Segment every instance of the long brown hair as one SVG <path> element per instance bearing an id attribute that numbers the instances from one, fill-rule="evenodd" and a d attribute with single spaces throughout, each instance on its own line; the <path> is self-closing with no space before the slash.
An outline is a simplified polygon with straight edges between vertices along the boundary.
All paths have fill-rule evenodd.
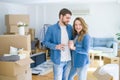
<path id="1" fill-rule="evenodd" d="M 86 33 L 88 33 L 88 30 L 87 25 L 85 21 L 82 17 L 78 17 L 74 20 L 73 25 L 73 36 L 74 36 L 78 35 L 78 42 L 79 41 L 81 41 Z M 76 20 L 80 21 L 82 26 L 82 29 L 79 33 L 79 35 L 77 32 L 75 29 L 75 22 Z"/>

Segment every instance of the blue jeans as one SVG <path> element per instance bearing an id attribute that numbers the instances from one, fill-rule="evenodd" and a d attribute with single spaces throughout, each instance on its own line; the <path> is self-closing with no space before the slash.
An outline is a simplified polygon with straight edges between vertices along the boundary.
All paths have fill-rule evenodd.
<path id="1" fill-rule="evenodd" d="M 88 65 L 84 65 L 86 66 L 78 68 L 73 67 L 71 68 L 70 73 L 68 79 L 69 80 L 74 80 L 75 75 L 77 74 L 78 76 L 78 80 L 87 80 L 87 73 Z"/>
<path id="2" fill-rule="evenodd" d="M 53 64 L 53 68 L 54 76 L 54 80 L 68 80 L 69 73 L 71 68 L 71 61 L 66 61 L 68 62 L 61 62 L 58 66 L 57 64 Z"/>

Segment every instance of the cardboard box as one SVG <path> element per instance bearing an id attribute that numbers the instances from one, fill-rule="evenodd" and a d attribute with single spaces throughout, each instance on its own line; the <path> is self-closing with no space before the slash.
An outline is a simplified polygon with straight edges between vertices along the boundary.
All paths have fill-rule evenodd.
<path id="1" fill-rule="evenodd" d="M 35 29 L 31 28 L 29 28 L 29 33 L 31 36 L 31 41 L 34 41 L 35 37 Z"/>
<path id="2" fill-rule="evenodd" d="M 30 68 L 30 63 L 34 62 L 29 58 L 24 58 L 26 59 L 22 59 L 18 61 L 12 62 L 4 61 L 0 61 L 0 75 L 9 76 L 16 76 L 22 74 L 22 73 Z"/>
<path id="3" fill-rule="evenodd" d="M 8 54 L 10 50 L 10 46 L 11 46 L 18 48 L 24 48 L 24 50 L 31 51 L 31 44 L 30 35 L 22 36 L 24 35 L 0 35 L 0 55 L 4 54 Z"/>
<path id="4" fill-rule="evenodd" d="M 7 25 L 6 28 L 7 29 L 7 33 L 18 33 L 18 29 L 17 25 Z"/>
<path id="5" fill-rule="evenodd" d="M 18 22 L 22 22 L 28 24 L 28 26 L 30 22 L 29 15 L 25 14 L 7 14 L 9 15 L 5 15 L 5 24 L 8 25 L 17 25 Z"/>
<path id="6" fill-rule="evenodd" d="M 31 45 L 30 47 L 31 42 L 30 39 L 30 35 L 25 36 L 17 35 L 1 35 L 0 38 L 0 46 L 1 44 L 0 49 L 0 54 L 2 55 L 10 52 L 9 51 L 10 46 L 13 46 L 17 48 L 23 48 L 27 51 L 19 51 L 19 54 L 26 53 L 27 55 L 28 56 L 24 59 L 19 60 L 14 62 L 4 61 L 0 61 L 0 80 L 30 80 L 32 79 L 28 76 L 32 76 L 31 75 L 30 73 L 32 72 L 27 72 L 28 69 L 30 69 L 30 63 L 31 63 L 34 61 L 28 57 L 31 57 L 29 56 L 31 49 Z"/>
<path id="7" fill-rule="evenodd" d="M 7 31 L 7 33 L 13 33 L 18 34 L 19 27 L 16 25 L 6 25 Z M 25 27 L 25 33 L 28 33 L 28 27 Z"/>
<path id="8" fill-rule="evenodd" d="M 104 60 L 104 64 L 112 64 L 110 63 L 115 64 L 119 64 L 120 58 L 118 57 L 114 57 L 110 58 L 104 57 L 103 60 Z"/>
<path id="9" fill-rule="evenodd" d="M 118 50 L 118 52 L 117 56 L 120 57 L 120 50 Z"/>
<path id="10" fill-rule="evenodd" d="M 6 32 L 6 33 L 3 34 L 5 35 L 16 35 L 16 33 L 10 33 Z"/>
<path id="11" fill-rule="evenodd" d="M 100 68 L 101 67 L 97 68 L 95 72 L 93 74 L 97 79 L 98 80 L 113 80 L 113 77 L 109 74 L 107 73 L 103 75 L 99 73 Z"/>
<path id="12" fill-rule="evenodd" d="M 6 76 L 0 75 L 0 80 L 32 80 L 32 78 L 31 69 L 29 69 L 25 71 L 21 74 L 16 76 Z"/>

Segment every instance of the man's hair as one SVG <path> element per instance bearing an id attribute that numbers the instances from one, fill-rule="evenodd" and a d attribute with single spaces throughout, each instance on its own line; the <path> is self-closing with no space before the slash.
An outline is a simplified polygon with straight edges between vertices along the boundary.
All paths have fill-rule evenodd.
<path id="1" fill-rule="evenodd" d="M 64 8 L 60 10 L 59 15 L 59 19 L 61 14 L 62 16 L 63 14 L 63 16 L 67 14 L 68 14 L 72 15 L 71 11 L 65 8 Z"/>

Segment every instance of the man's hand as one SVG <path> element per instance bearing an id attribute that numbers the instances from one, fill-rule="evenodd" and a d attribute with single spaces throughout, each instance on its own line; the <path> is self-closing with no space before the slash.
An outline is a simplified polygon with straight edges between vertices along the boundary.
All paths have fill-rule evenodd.
<path id="1" fill-rule="evenodd" d="M 55 48 L 59 50 L 64 50 L 65 45 L 63 44 L 58 44 L 58 46 L 57 44 Z"/>

